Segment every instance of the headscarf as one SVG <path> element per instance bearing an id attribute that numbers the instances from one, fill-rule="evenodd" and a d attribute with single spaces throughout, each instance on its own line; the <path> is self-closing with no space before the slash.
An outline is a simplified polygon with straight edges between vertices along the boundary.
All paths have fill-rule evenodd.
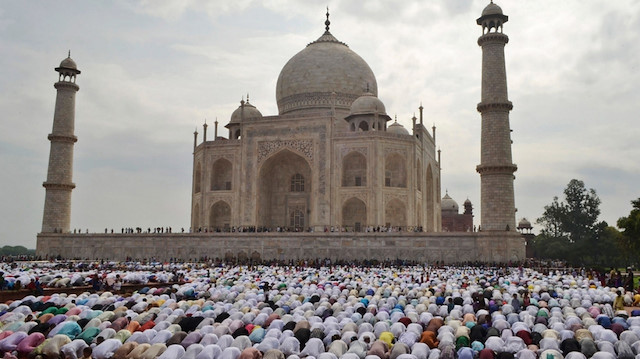
<path id="1" fill-rule="evenodd" d="M 222 352 L 219 357 L 219 359 L 238 359 L 241 353 L 241 350 L 235 347 L 229 347 L 225 348 Z"/>
<path id="2" fill-rule="evenodd" d="M 264 353 L 263 358 L 264 359 L 285 359 L 285 355 L 278 349 L 271 349 Z"/>
<path id="3" fill-rule="evenodd" d="M 315 338 L 311 338 L 307 343 L 307 344 L 304 349 L 300 352 L 300 356 L 304 357 L 305 356 L 311 356 L 317 358 L 321 353 L 325 352 L 325 347 L 321 339 Z"/>
<path id="4" fill-rule="evenodd" d="M 336 340 L 327 348 L 327 352 L 335 354 L 337 358 L 339 358 L 347 352 L 348 348 L 347 344 L 344 341 L 340 340 Z"/>
<path id="5" fill-rule="evenodd" d="M 377 340 L 373 343 L 372 343 L 371 347 L 367 353 L 368 357 L 370 355 L 375 355 L 379 357 L 381 359 L 388 359 L 388 354 L 389 348 L 385 341 Z"/>
<path id="6" fill-rule="evenodd" d="M 356 341 L 352 341 L 348 350 L 347 353 L 353 353 L 357 355 L 360 359 L 364 359 L 367 353 L 368 348 L 367 344 L 359 340 L 354 340 Z"/>
<path id="7" fill-rule="evenodd" d="M 474 350 L 468 347 L 462 347 L 458 349 L 457 355 L 458 359 L 473 359 L 474 357 Z"/>
<path id="8" fill-rule="evenodd" d="M 261 352 L 257 349 L 252 347 L 248 347 L 243 350 L 240 355 L 238 359 L 262 359 L 263 356 Z"/>
<path id="9" fill-rule="evenodd" d="M 481 350 L 478 355 L 478 359 L 495 359 L 496 354 L 495 353 L 493 350 L 489 349 L 486 348 L 486 349 Z"/>
<path id="10" fill-rule="evenodd" d="M 580 352 L 581 350 L 579 342 L 575 339 L 571 338 L 570 339 L 566 339 L 562 341 L 560 345 L 560 349 L 565 357 L 566 357 L 568 353 L 573 352 Z"/>
<path id="11" fill-rule="evenodd" d="M 280 346 L 280 351 L 286 356 L 293 355 L 293 354 L 297 355 L 300 351 L 300 343 L 297 338 L 293 337 L 286 337 Z"/>
<path id="12" fill-rule="evenodd" d="M 311 332 L 309 328 L 303 327 L 294 331 L 294 335 L 298 340 L 302 349 L 306 346 L 307 342 L 309 341 Z M 308 322 L 304 321 L 305 322 L 308 324 Z"/>
<path id="13" fill-rule="evenodd" d="M 410 353 L 410 348 L 404 343 L 398 343 L 392 347 L 390 354 L 389 359 L 397 359 L 401 354 L 405 354 Z"/>

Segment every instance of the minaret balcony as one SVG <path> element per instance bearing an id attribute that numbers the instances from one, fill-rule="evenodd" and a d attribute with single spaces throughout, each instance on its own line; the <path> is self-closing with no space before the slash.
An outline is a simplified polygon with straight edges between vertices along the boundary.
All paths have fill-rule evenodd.
<path id="1" fill-rule="evenodd" d="M 482 113 L 482 112 L 494 110 L 492 111 L 510 111 L 513 109 L 513 105 L 511 101 L 505 101 L 507 102 L 502 101 L 504 102 L 482 102 L 478 103 L 477 107 L 477 111 Z"/>
<path id="2" fill-rule="evenodd" d="M 504 44 L 508 43 L 509 39 L 509 38 L 506 34 L 499 32 L 489 32 L 479 37 L 477 42 L 479 46 L 482 46 L 487 43 L 500 43 Z"/>

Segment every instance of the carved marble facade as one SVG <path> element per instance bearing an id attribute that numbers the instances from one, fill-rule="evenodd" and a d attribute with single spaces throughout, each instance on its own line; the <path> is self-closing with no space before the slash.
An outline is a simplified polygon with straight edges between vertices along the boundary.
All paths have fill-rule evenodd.
<path id="1" fill-rule="evenodd" d="M 385 128 L 378 131 L 350 131 L 348 126 L 336 126 L 335 122 L 346 121 L 329 110 L 305 114 L 299 117 L 265 116 L 258 120 L 241 122 L 239 140 L 230 140 L 219 137 L 212 141 L 205 141 L 197 145 L 194 152 L 194 161 L 191 227 L 194 232 L 231 231 L 240 227 L 259 230 L 320 231 L 331 230 L 364 231 L 382 228 L 406 231 L 440 232 L 440 190 L 436 185 L 440 176 L 432 135 L 420 123 L 416 124 L 413 134 L 392 132 Z M 231 174 L 228 181 L 220 181 L 221 172 Z"/>
<path id="2" fill-rule="evenodd" d="M 280 73 L 276 88 L 276 97 L 279 115 L 265 116 L 247 99 L 242 101 L 225 126 L 229 131 L 227 139 L 216 135 L 213 140 L 198 141 L 195 133 L 191 226 L 192 232 L 221 232 L 242 230 L 271 231 L 340 231 L 363 232 L 382 229 L 387 230 L 437 232 L 441 230 L 440 203 L 440 167 L 436 156 L 434 135 L 423 126 L 421 106 L 420 119 L 414 118 L 412 128 L 408 130 L 398 123 L 392 123 L 383 103 L 377 96 L 377 81 L 367 63 L 344 43 L 337 40 L 327 28 L 326 32 L 289 60 Z"/>

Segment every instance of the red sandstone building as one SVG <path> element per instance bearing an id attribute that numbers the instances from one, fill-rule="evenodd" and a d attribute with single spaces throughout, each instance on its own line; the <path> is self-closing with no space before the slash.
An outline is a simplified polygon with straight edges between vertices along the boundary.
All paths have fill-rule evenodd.
<path id="1" fill-rule="evenodd" d="M 468 198 L 464 203 L 464 211 L 461 215 L 459 212 L 459 207 L 456 201 L 454 200 L 446 193 L 441 202 L 442 231 L 451 232 L 468 232 L 475 231 L 473 223 L 473 209 L 471 201 Z"/>

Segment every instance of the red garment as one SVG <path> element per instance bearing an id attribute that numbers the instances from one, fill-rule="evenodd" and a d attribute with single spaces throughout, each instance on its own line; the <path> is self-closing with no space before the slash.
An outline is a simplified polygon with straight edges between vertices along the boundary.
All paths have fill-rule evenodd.
<path id="1" fill-rule="evenodd" d="M 520 337 L 524 342 L 527 346 L 531 344 L 532 344 L 532 338 L 530 333 L 525 330 L 521 330 L 516 333 L 516 336 Z"/>
<path id="2" fill-rule="evenodd" d="M 494 351 L 490 349 L 484 349 L 479 352 L 479 354 L 478 359 L 495 359 L 495 355 L 496 356 Z"/>
<path id="3" fill-rule="evenodd" d="M 399 319 L 398 322 L 402 323 L 405 327 L 408 327 L 412 322 L 410 318 L 406 317 L 403 317 Z"/>
<path id="4" fill-rule="evenodd" d="M 157 324 L 152 320 L 148 320 L 147 322 L 136 329 L 136 331 L 144 331 L 148 329 L 152 329 Z"/>

